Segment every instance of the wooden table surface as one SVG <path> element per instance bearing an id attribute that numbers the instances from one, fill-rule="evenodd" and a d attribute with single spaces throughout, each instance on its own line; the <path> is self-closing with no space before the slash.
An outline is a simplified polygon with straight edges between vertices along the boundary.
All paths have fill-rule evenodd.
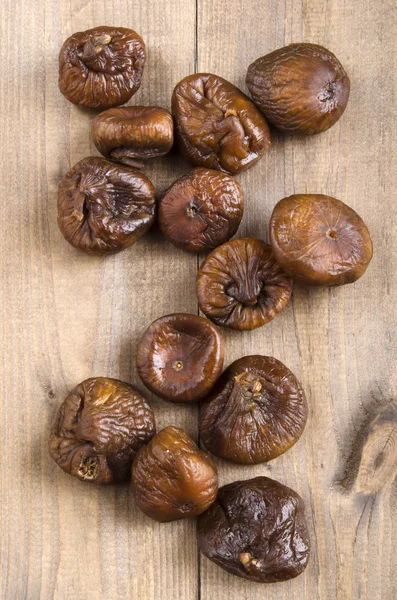
<path id="1" fill-rule="evenodd" d="M 392 475 L 371 494 L 363 494 L 355 479 L 359 466 L 363 435 L 372 417 L 395 397 L 397 380 L 396 245 L 397 189 L 397 6 L 394 0 L 140 0 L 1 0 L 1 49 L 0 106 L 2 218 L 0 244 L 1 372 L 0 427 L 0 595 L 2 600 L 215 600 L 329 600 L 394 600 L 397 596 L 397 484 Z M 262 353 L 278 357 L 300 378 L 307 394 L 311 415 L 305 433 L 294 448 L 268 465 L 241 467 L 218 461 L 221 484 L 266 473 L 299 491 L 306 503 L 313 550 L 310 564 L 303 576 L 285 583 L 262 586 L 233 577 L 198 554 L 194 519 L 159 525 L 139 513 L 125 485 L 98 489 L 65 475 L 48 456 L 47 439 L 56 411 L 68 391 L 86 377 L 102 375 L 137 383 L 135 352 L 142 332 L 154 318 L 173 311 L 198 312 L 194 286 L 199 258 L 177 250 L 153 231 L 128 250 L 109 258 L 93 258 L 75 250 L 64 241 L 56 225 L 57 183 L 74 162 L 96 153 L 90 138 L 90 116 L 68 103 L 57 89 L 57 55 L 62 42 L 73 32 L 102 24 L 132 27 L 144 37 L 149 52 L 142 84 L 132 103 L 170 107 L 171 90 L 180 79 L 195 71 L 214 72 L 243 88 L 247 66 L 257 57 L 292 41 L 321 43 L 336 53 L 351 77 L 351 98 L 343 118 L 327 133 L 306 139 L 274 134 L 272 148 L 258 164 L 238 178 L 245 191 L 246 210 L 238 235 L 267 238 L 268 219 L 276 201 L 295 192 L 327 193 L 348 202 L 366 220 L 374 241 L 374 258 L 362 281 L 337 289 L 296 289 L 288 308 L 270 324 L 251 333 L 224 331 L 227 363 L 247 354 Z M 197 439 L 197 407 L 176 406 L 151 398 L 159 428 L 169 424 L 181 426 Z M 189 168 L 175 156 L 156 161 L 145 169 L 159 192 Z M 382 444 L 396 456 L 396 428 Z M 393 454 L 387 457 L 392 471 Z"/>

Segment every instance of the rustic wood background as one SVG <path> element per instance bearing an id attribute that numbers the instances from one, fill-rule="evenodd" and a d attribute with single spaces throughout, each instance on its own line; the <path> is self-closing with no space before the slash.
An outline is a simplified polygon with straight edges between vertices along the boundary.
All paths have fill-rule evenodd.
<path id="1" fill-rule="evenodd" d="M 397 6 L 394 0 L 176 0 L 1 0 L 0 124 L 2 209 L 0 247 L 1 366 L 0 435 L 0 595 L 2 600 L 166 600 L 258 600 L 265 597 L 270 600 L 394 600 L 397 596 L 397 484 L 390 479 L 376 495 L 359 494 L 354 484 L 363 432 L 374 414 L 396 396 L 397 314 L 395 308 L 397 285 L 396 223 L 397 153 Z M 47 436 L 56 411 L 68 391 L 84 378 L 99 375 L 115 377 L 138 384 L 134 361 L 139 336 L 154 318 L 173 311 L 198 312 L 194 286 L 199 259 L 169 246 L 156 231 L 114 258 L 91 258 L 73 249 L 64 241 L 56 226 L 57 183 L 72 164 L 95 151 L 90 138 L 90 115 L 69 104 L 57 89 L 57 54 L 62 43 L 71 33 L 102 24 L 131 27 L 142 35 L 148 46 L 148 60 L 142 85 L 132 102 L 169 107 L 172 88 L 181 78 L 195 71 L 213 71 L 244 89 L 245 69 L 255 58 L 290 42 L 302 40 L 326 45 L 341 59 L 351 77 L 352 93 L 345 115 L 335 127 L 318 137 L 300 139 L 274 134 L 272 147 L 260 164 L 238 177 L 246 194 L 246 211 L 239 234 L 267 238 L 267 222 L 273 206 L 280 198 L 295 192 L 322 192 L 341 198 L 357 210 L 367 222 L 374 240 L 375 256 L 365 277 L 354 285 L 332 290 L 296 289 L 290 306 L 270 324 L 251 333 L 225 332 L 227 363 L 249 353 L 271 354 L 286 363 L 301 380 L 309 398 L 310 418 L 304 437 L 293 449 L 267 466 L 241 467 L 218 461 L 221 483 L 267 473 L 299 491 L 305 500 L 313 545 L 312 559 L 305 574 L 289 582 L 266 586 L 251 584 L 227 574 L 197 552 L 194 520 L 159 525 L 137 512 L 126 486 L 96 489 L 64 475 L 48 457 Z M 197 438 L 197 408 L 167 404 L 153 398 L 159 427 L 176 423 Z M 156 161 L 145 169 L 160 191 L 189 168 L 178 156 Z"/>

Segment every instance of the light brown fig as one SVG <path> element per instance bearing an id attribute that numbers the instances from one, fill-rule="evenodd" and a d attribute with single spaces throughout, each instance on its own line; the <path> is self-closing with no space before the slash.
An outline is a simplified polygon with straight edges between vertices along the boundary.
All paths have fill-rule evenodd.
<path id="1" fill-rule="evenodd" d="M 59 185 L 58 202 L 58 226 L 65 239 L 73 246 L 90 254 L 104 255 L 118 252 L 132 245 L 150 228 L 154 221 L 156 204 L 154 186 L 148 178 L 137 170 L 110 162 L 101 157 L 88 157 L 79 162 L 64 176 Z"/>
<path id="2" fill-rule="evenodd" d="M 243 238 L 230 241 L 212 251 L 204 261 L 200 267 L 197 280 L 197 295 L 200 308 L 207 317 L 219 325 L 238 330 L 251 330 L 267 323 L 275 317 L 286 305 L 292 293 L 292 281 L 282 270 L 276 261 L 270 246 L 261 240 L 250 238 Z"/>
<path id="3" fill-rule="evenodd" d="M 270 221 L 270 242 L 276 259 L 286 273 L 299 283 L 314 286 L 336 286 L 354 282 L 364 274 L 372 258 L 373 248 L 369 232 L 364 222 L 356 212 L 341 201 L 326 195 L 316 194 L 296 194 L 279 201 L 273 211 Z"/>
<path id="4" fill-rule="evenodd" d="M 244 204 L 242 188 L 234 178 L 217 170 L 197 168 L 176 181 L 165 191 L 160 200 L 159 211 L 159 222 L 161 230 L 167 239 L 176 246 L 191 252 L 208 251 L 227 241 L 236 233 L 243 215 Z"/>
<path id="5" fill-rule="evenodd" d="M 304 392 L 298 380 L 286 366 L 275 358 L 253 354 L 235 361 L 221 375 L 210 393 L 201 403 L 199 423 L 200 436 L 207 449 L 217 456 L 240 464 L 254 464 L 269 461 L 284 453 L 295 444 L 302 434 L 307 421 L 307 405 Z"/>
<path id="6" fill-rule="evenodd" d="M 177 313 L 161 317 L 153 322 L 143 335 L 138 347 L 137 356 L 137 368 L 139 376 L 147 388 L 165 400 L 188 403 L 197 401 L 207 394 L 222 370 L 224 355 L 224 347 L 223 338 L 218 328 L 209 321 L 196 315 L 181 313 Z"/>
<path id="7" fill-rule="evenodd" d="M 173 121 L 171 115 L 166 109 L 156 107 L 132 106 L 130 107 L 112 108 L 97 115 L 91 123 L 92 135 L 95 146 L 104 157 L 136 168 L 141 168 L 145 160 L 155 158 L 167 154 L 173 146 Z"/>
<path id="8" fill-rule="evenodd" d="M 247 86 L 254 101 L 269 121 L 283 132 L 310 135 L 325 131 L 337 122 L 344 112 L 349 98 L 350 82 L 345 70 L 334 54 L 322 46 L 308 43 L 295 43 L 274 51 L 258 59 L 249 66 L 246 79 Z"/>
<path id="9" fill-rule="evenodd" d="M 137 451 L 144 444 L 148 443 L 155 433 L 155 422 L 153 413 L 144 397 L 132 385 L 110 378 L 97 377 L 85 380 L 70 392 L 60 408 L 56 422 L 49 439 L 49 447 L 50 455 L 63 471 L 83 481 L 99 484 L 109 484 L 129 480 L 131 465 Z"/>
<path id="10" fill-rule="evenodd" d="M 134 497 L 139 508 L 148 516 L 157 521 L 166 522 L 188 517 L 192 517 L 200 514 L 209 507 L 216 497 L 218 486 L 218 480 L 216 468 L 210 457 L 200 449 L 194 442 L 182 429 L 170 426 L 159 432 L 145 448 L 137 454 L 132 469 L 132 482 Z"/>
<path id="11" fill-rule="evenodd" d="M 146 58 L 146 52 L 145 45 L 141 37 L 131 29 L 116 27 L 99 26 L 95 28 L 73 34 L 64 42 L 59 55 L 59 87 L 62 94 L 71 102 L 82 107 L 96 109 L 104 109 L 126 103 L 140 87 L 143 70 Z"/>
<path id="12" fill-rule="evenodd" d="M 263 155 L 270 146 L 270 134 L 266 120 L 248 97 L 231 83 L 216 75 L 204 73 L 187 76 L 175 87 L 172 98 L 172 111 L 175 122 L 176 135 L 181 153 L 192 165 L 222 170 L 232 174 L 238 173 L 254 165 Z"/>

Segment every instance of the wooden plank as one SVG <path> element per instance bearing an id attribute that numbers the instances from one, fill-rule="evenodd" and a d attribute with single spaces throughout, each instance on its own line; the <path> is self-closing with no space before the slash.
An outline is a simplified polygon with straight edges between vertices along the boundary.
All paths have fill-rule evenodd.
<path id="1" fill-rule="evenodd" d="M 316 0 L 219 0 L 131 2 L 127 0 L 2 0 L 0 24 L 0 93 L 3 218 L 0 223 L 1 386 L 0 423 L 2 454 L 0 468 L 0 600 L 139 599 L 255 600 L 264 597 L 275 600 L 394 600 L 397 596 L 397 556 L 392 547 L 397 533 L 397 481 L 373 495 L 360 494 L 354 484 L 364 432 L 376 411 L 396 396 L 397 315 L 395 311 L 397 252 L 393 239 L 396 219 L 397 156 L 396 7 L 393 0 L 375 3 Z M 61 43 L 72 32 L 103 23 L 133 27 L 143 36 L 150 51 L 142 86 L 132 102 L 169 107 L 172 88 L 182 77 L 197 70 L 218 73 L 243 88 L 247 65 L 258 56 L 292 41 L 302 40 L 324 44 L 339 56 L 352 78 L 352 95 L 346 114 L 329 132 L 306 140 L 275 134 L 269 154 L 251 170 L 239 176 L 246 198 L 245 216 L 239 234 L 267 238 L 267 222 L 276 200 L 294 192 L 325 192 L 345 200 L 367 220 L 376 247 L 373 262 L 365 277 L 353 286 L 332 290 L 295 289 L 293 302 L 274 322 L 252 333 L 226 332 L 226 363 L 251 353 L 271 354 L 284 362 L 299 376 L 307 392 L 311 416 L 304 437 L 291 451 L 268 465 L 246 468 L 217 461 L 222 483 L 266 473 L 297 489 L 306 501 L 314 552 L 305 575 L 284 584 L 261 586 L 232 577 L 202 557 L 198 562 L 193 520 L 160 526 L 139 514 L 125 486 L 96 490 L 64 476 L 47 455 L 47 436 L 56 410 L 68 390 L 85 377 L 105 374 L 137 383 L 134 358 L 139 337 L 151 320 L 170 311 L 198 311 L 194 291 L 197 259 L 168 246 L 156 231 L 118 256 L 106 259 L 88 258 L 67 246 L 56 227 L 57 183 L 71 164 L 94 152 L 89 135 L 89 115 L 67 103 L 57 89 L 57 56 Z M 159 428 L 172 422 L 197 436 L 195 407 L 175 407 L 153 398 Z M 160 191 L 188 168 L 176 155 L 156 162 L 145 170 Z M 196 5 L 198 54 L 195 58 Z"/>
<path id="2" fill-rule="evenodd" d="M 201 561 L 201 600 L 234 600 L 267 598 L 277 600 L 296 599 L 391 600 L 397 596 L 396 559 L 391 543 L 397 532 L 395 484 L 368 499 L 336 484 L 346 471 L 354 472 L 356 460 L 353 449 L 359 443 L 370 414 L 396 394 L 396 313 L 391 299 L 396 292 L 396 248 L 390 245 L 395 228 L 396 206 L 395 200 L 397 143 L 395 132 L 397 81 L 391 76 L 396 66 L 396 5 L 390 0 L 376 5 L 364 2 L 350 4 L 342 1 L 294 0 L 273 3 L 269 0 L 199 1 L 198 22 L 198 71 L 218 73 L 244 90 L 246 68 L 254 59 L 288 43 L 301 40 L 322 44 L 334 51 L 345 65 L 352 82 L 352 94 L 346 114 L 336 126 L 319 136 L 302 140 L 274 133 L 272 147 L 266 157 L 251 170 L 238 177 L 246 194 L 246 213 L 238 235 L 267 237 L 267 223 L 274 204 L 284 196 L 297 192 L 328 193 L 344 200 L 359 212 L 369 225 L 375 245 L 375 256 L 367 275 L 355 285 L 333 290 L 309 290 L 295 288 L 293 302 L 284 313 L 264 328 L 245 334 L 230 332 L 226 335 L 228 362 L 249 353 L 271 354 L 286 363 L 300 378 L 308 395 L 310 418 L 304 437 L 293 449 L 267 466 L 241 467 L 217 461 L 223 483 L 267 473 L 298 490 L 305 499 L 313 544 L 312 560 L 305 574 L 293 581 L 264 587 L 249 583 L 227 574 L 202 556 Z"/>
<path id="3" fill-rule="evenodd" d="M 198 313 L 194 291 L 197 258 L 172 249 L 158 234 L 152 233 L 121 255 L 103 259 L 88 257 L 72 249 L 63 239 L 56 226 L 57 182 L 73 163 L 94 152 L 89 133 L 90 115 L 69 104 L 59 93 L 57 83 L 57 56 L 61 44 L 71 33 L 104 23 L 132 27 L 144 37 L 148 48 L 148 61 L 141 89 L 132 102 L 170 107 L 172 87 L 194 68 L 195 4 L 174 0 L 172 12 L 155 0 L 133 3 L 123 0 L 102 1 L 72 0 L 28 0 L 23 3 L 2 2 L 1 37 L 4 76 L 0 100 L 2 138 L 6 148 L 2 155 L 4 217 L 1 223 L 1 305 L 3 309 L 1 347 L 3 395 L 0 410 L 3 452 L 0 468 L 1 521 L 0 550 L 0 597 L 8 600 L 35 599 L 113 599 L 170 597 L 187 600 L 197 597 L 197 553 L 193 520 L 167 525 L 155 524 L 136 510 L 127 485 L 95 490 L 63 474 L 48 457 L 47 436 L 57 408 L 68 390 L 84 378 L 95 375 L 107 375 L 138 383 L 134 359 L 139 336 L 154 318 L 177 310 Z M 196 436 L 196 410 L 171 405 L 154 400 L 158 426 L 175 423 Z M 160 192 L 187 168 L 178 158 L 157 161 L 145 170 Z"/>

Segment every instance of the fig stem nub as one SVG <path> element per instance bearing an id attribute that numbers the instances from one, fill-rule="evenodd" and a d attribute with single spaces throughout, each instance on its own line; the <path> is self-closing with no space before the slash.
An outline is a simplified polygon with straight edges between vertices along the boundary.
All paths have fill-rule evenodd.
<path id="1" fill-rule="evenodd" d="M 250 564 L 252 557 L 252 555 L 248 552 L 242 552 L 239 557 L 241 562 L 245 568 Z"/>
<path id="2" fill-rule="evenodd" d="M 177 360 L 173 362 L 172 366 L 175 371 L 179 371 L 183 369 L 183 362 L 179 360 Z"/>
<path id="3" fill-rule="evenodd" d="M 110 43 L 112 39 L 110 35 L 103 33 L 103 34 L 94 38 L 89 38 L 85 43 L 82 51 L 76 55 L 81 59 L 89 59 L 98 54 Z"/>
<path id="4" fill-rule="evenodd" d="M 262 385 L 260 381 L 258 380 L 256 380 L 253 384 L 251 388 L 252 393 L 255 395 L 259 394 L 262 388 Z"/>

